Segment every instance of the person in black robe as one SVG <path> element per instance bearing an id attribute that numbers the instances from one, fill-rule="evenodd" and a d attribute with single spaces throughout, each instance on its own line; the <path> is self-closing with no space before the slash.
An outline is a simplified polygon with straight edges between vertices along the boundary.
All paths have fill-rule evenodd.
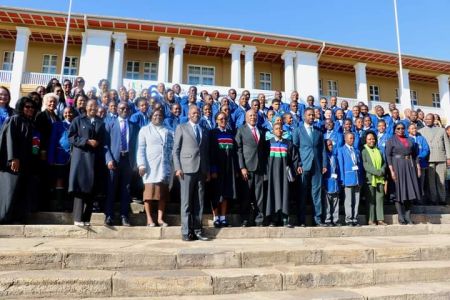
<path id="1" fill-rule="evenodd" d="M 217 228 L 229 226 L 226 216 L 228 212 L 228 201 L 236 198 L 236 175 L 238 171 L 237 160 L 236 145 L 233 133 L 230 129 L 227 129 L 227 115 L 221 112 L 216 115 L 216 122 L 218 127 L 211 131 L 210 140 L 211 161 L 212 185 L 214 188 L 214 196 L 211 200 L 214 216 L 214 226 Z"/>
<path id="2" fill-rule="evenodd" d="M 412 202 L 416 200 L 421 201 L 421 195 L 418 180 L 421 171 L 420 169 L 420 165 L 417 159 L 417 150 L 414 142 L 411 140 L 405 137 L 405 126 L 401 121 L 395 125 L 394 130 L 395 134 L 386 144 L 386 157 L 392 178 L 395 184 L 395 204 L 398 215 L 399 224 L 413 224 L 410 217 Z"/>
<path id="3" fill-rule="evenodd" d="M 69 129 L 69 140 L 72 146 L 72 154 L 69 177 L 69 187 L 68 192 L 73 194 L 74 200 L 73 215 L 74 221 L 74 225 L 81 226 L 89 226 L 93 205 L 93 199 L 97 188 L 102 185 L 100 185 L 102 170 L 105 164 L 103 149 L 103 143 L 105 135 L 105 126 L 102 120 L 96 116 L 97 104 L 96 100 L 89 100 L 86 106 L 86 115 L 79 116 L 74 119 Z"/>
<path id="4" fill-rule="evenodd" d="M 0 223 L 23 222 L 23 218 L 31 204 L 33 194 L 29 184 L 32 179 L 31 172 L 39 150 L 39 140 L 33 122 L 36 111 L 35 103 L 29 98 L 24 97 L 19 100 L 17 107 L 18 109 L 18 114 L 11 116 L 3 125 L 0 135 Z"/>
<path id="5" fill-rule="evenodd" d="M 270 150 L 267 175 L 268 177 L 268 191 L 266 211 L 266 215 L 271 217 L 270 226 L 275 226 L 279 224 L 281 218 L 283 226 L 290 228 L 294 227 L 289 222 L 289 189 L 290 183 L 295 177 L 295 173 L 294 173 L 298 166 L 298 155 L 291 142 L 283 138 L 283 130 L 281 124 L 275 124 L 273 128 L 274 137 L 269 140 L 270 146 Z"/>

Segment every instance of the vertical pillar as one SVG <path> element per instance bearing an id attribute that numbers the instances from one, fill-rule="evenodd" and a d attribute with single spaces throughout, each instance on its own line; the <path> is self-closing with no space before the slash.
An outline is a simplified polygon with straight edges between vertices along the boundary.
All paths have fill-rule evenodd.
<path id="1" fill-rule="evenodd" d="M 443 74 L 438 76 L 437 75 L 439 89 L 439 93 L 442 112 L 440 115 L 441 117 L 446 119 L 445 121 L 448 126 L 450 123 L 450 101 L 449 80 L 449 75 Z"/>
<path id="2" fill-rule="evenodd" d="M 186 39 L 182 38 L 174 38 L 173 41 L 174 52 L 173 63 L 172 78 L 172 82 L 175 83 L 182 84 L 183 76 L 183 50 L 186 44 Z"/>
<path id="3" fill-rule="evenodd" d="M 232 44 L 229 49 L 229 53 L 231 54 L 231 77 L 230 84 L 232 88 L 241 88 L 241 51 L 243 51 L 243 46 L 238 44 Z"/>
<path id="4" fill-rule="evenodd" d="M 254 53 L 256 53 L 257 49 L 255 46 L 245 46 L 244 48 L 245 60 L 245 69 L 244 88 L 247 89 L 254 89 Z"/>
<path id="5" fill-rule="evenodd" d="M 297 75 L 296 73 L 297 90 L 301 99 L 305 101 L 308 96 L 311 95 L 316 99 L 320 98 L 319 97 L 319 84 L 318 61 L 318 54 L 310 52 L 296 51 L 296 55 Z"/>
<path id="6" fill-rule="evenodd" d="M 357 100 L 359 101 L 363 101 L 364 103 L 368 103 L 368 92 L 367 85 L 366 68 L 366 64 L 364 63 L 357 63 L 354 65 L 355 73 L 357 96 Z"/>
<path id="7" fill-rule="evenodd" d="M 409 70 L 407 69 L 403 69 L 403 72 L 398 71 L 397 73 L 399 77 L 402 75 L 401 73 L 404 73 L 403 74 L 403 86 L 400 85 L 400 79 L 399 82 L 399 90 L 398 88 L 399 94 L 400 104 L 403 111 L 408 108 L 412 109 L 411 108 L 411 98 L 410 94 L 409 75 Z"/>
<path id="8" fill-rule="evenodd" d="M 110 59 L 111 37 L 113 32 L 109 31 L 87 29 L 84 36 L 81 54 L 79 75 L 84 78 L 87 87 L 93 86 L 97 86 L 100 79 L 108 79 L 108 74 Z"/>
<path id="9" fill-rule="evenodd" d="M 20 97 L 20 92 L 23 74 L 25 70 L 27 58 L 28 46 L 29 41 L 29 37 L 31 33 L 30 29 L 26 27 L 16 27 L 17 32 L 15 48 L 13 65 L 12 69 L 10 89 L 11 95 L 11 99 L 10 104 L 13 108 Z"/>
<path id="10" fill-rule="evenodd" d="M 172 41 L 172 38 L 168 37 L 161 36 L 158 40 L 158 45 L 160 48 L 158 67 L 158 81 L 161 82 L 168 82 L 169 68 L 169 53 L 170 45 Z"/>
<path id="11" fill-rule="evenodd" d="M 114 89 L 118 89 L 123 83 L 123 75 L 124 53 L 124 48 L 126 41 L 127 43 L 127 38 L 125 33 L 113 33 L 112 37 L 114 41 L 114 50 L 112 70 L 111 83 L 111 87 Z"/>
<path id="12" fill-rule="evenodd" d="M 284 90 L 286 95 L 290 95 L 295 89 L 294 67 L 294 58 L 297 54 L 293 51 L 288 50 L 284 51 L 281 57 L 284 61 L 284 86 L 285 86 Z"/>

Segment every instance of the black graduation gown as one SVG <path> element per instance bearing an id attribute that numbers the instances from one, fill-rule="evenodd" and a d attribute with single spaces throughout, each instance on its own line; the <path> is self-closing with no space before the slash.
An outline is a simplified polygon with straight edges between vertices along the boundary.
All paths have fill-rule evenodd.
<path id="1" fill-rule="evenodd" d="M 274 137 L 269 140 L 270 144 L 270 150 L 267 175 L 268 177 L 268 189 L 266 211 L 266 216 L 272 215 L 280 211 L 285 215 L 289 215 L 289 183 L 287 175 L 286 167 L 290 167 L 293 175 L 295 175 L 295 170 L 298 164 L 298 155 L 293 146 L 291 141 L 284 139 L 277 142 Z"/>
<path id="2" fill-rule="evenodd" d="M 0 223 L 9 222 L 19 218 L 26 212 L 27 203 L 25 203 L 26 196 L 27 184 L 31 171 L 33 158 L 32 151 L 33 127 L 33 122 L 21 115 L 14 115 L 4 123 L 0 135 Z M 13 173 L 10 168 L 10 161 L 18 158 L 20 165 L 18 173 Z"/>
<path id="3" fill-rule="evenodd" d="M 407 200 L 421 200 L 421 195 L 418 182 L 418 178 L 416 170 L 417 160 L 417 150 L 414 143 L 408 139 L 408 147 L 405 147 L 395 135 L 386 142 L 386 156 L 388 165 L 392 165 L 397 179 L 395 182 L 395 186 L 396 194 L 395 201 L 400 202 Z M 409 156 L 411 159 L 405 159 L 404 156 Z"/>
<path id="4" fill-rule="evenodd" d="M 69 129 L 69 140 L 72 146 L 72 155 L 70 167 L 69 182 L 69 187 L 68 191 L 74 193 L 79 193 L 90 194 L 95 192 L 94 188 L 103 186 L 100 183 L 102 171 L 105 163 L 103 143 L 105 135 L 105 127 L 104 123 L 100 118 L 96 117 L 93 125 L 87 116 L 79 116 L 74 119 Z M 93 139 L 98 140 L 99 144 L 95 149 L 86 143 L 88 139 Z"/>
<path id="5" fill-rule="evenodd" d="M 215 194 L 213 203 L 215 205 L 225 199 L 236 199 L 236 173 L 238 168 L 237 161 L 237 151 L 236 144 L 232 131 L 228 129 L 224 132 L 222 132 L 217 128 L 210 131 L 211 136 L 210 140 L 211 162 L 211 173 L 217 173 L 218 176 L 214 183 Z"/>

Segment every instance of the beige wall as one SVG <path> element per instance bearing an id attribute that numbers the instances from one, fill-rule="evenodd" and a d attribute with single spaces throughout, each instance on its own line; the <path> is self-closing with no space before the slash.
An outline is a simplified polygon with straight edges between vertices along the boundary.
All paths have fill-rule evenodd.
<path id="1" fill-rule="evenodd" d="M 158 63 L 159 55 L 158 51 L 154 51 L 148 50 L 147 51 L 131 49 L 126 49 L 124 54 L 123 71 L 123 78 L 125 78 L 126 72 L 127 62 L 130 61 L 138 61 L 140 62 L 139 66 L 140 78 L 143 78 L 144 66 L 144 62 L 149 62 Z"/>
<path id="2" fill-rule="evenodd" d="M 52 44 L 38 43 L 30 42 L 29 45 L 27 60 L 26 69 L 29 72 L 42 72 L 43 55 L 49 54 L 50 55 L 57 55 L 57 71 L 58 75 L 61 71 L 61 60 L 63 52 L 63 45 L 59 44 Z M 79 68 L 81 49 L 81 45 L 69 45 L 67 49 L 67 56 L 74 56 L 78 57 L 78 70 Z"/>
<path id="3" fill-rule="evenodd" d="M 284 72 L 283 67 L 282 65 L 278 63 L 260 62 L 255 62 L 255 88 L 258 89 L 260 88 L 259 83 L 260 77 L 260 73 L 262 72 L 271 74 L 272 86 L 272 90 L 284 90 Z"/>
<path id="4" fill-rule="evenodd" d="M 319 80 L 322 80 L 323 95 L 328 96 L 328 81 L 331 80 L 337 81 L 338 89 L 338 95 L 341 97 L 352 98 L 356 98 L 355 91 L 355 77 L 354 73 L 340 72 L 319 69 Z"/>
<path id="5" fill-rule="evenodd" d="M 417 93 L 418 105 L 423 106 L 432 106 L 432 93 L 439 93 L 438 85 L 437 81 L 436 83 L 429 83 L 413 81 L 410 81 L 410 88 L 411 90 L 415 90 Z"/>

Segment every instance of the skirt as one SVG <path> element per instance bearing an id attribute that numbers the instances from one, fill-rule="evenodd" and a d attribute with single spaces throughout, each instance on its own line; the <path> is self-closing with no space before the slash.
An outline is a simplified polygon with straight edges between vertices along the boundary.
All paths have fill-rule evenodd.
<path id="1" fill-rule="evenodd" d="M 163 183 L 146 183 L 145 186 L 143 194 L 143 200 L 145 201 L 152 200 L 163 201 L 167 201 L 169 193 L 169 187 L 167 184 Z"/>

